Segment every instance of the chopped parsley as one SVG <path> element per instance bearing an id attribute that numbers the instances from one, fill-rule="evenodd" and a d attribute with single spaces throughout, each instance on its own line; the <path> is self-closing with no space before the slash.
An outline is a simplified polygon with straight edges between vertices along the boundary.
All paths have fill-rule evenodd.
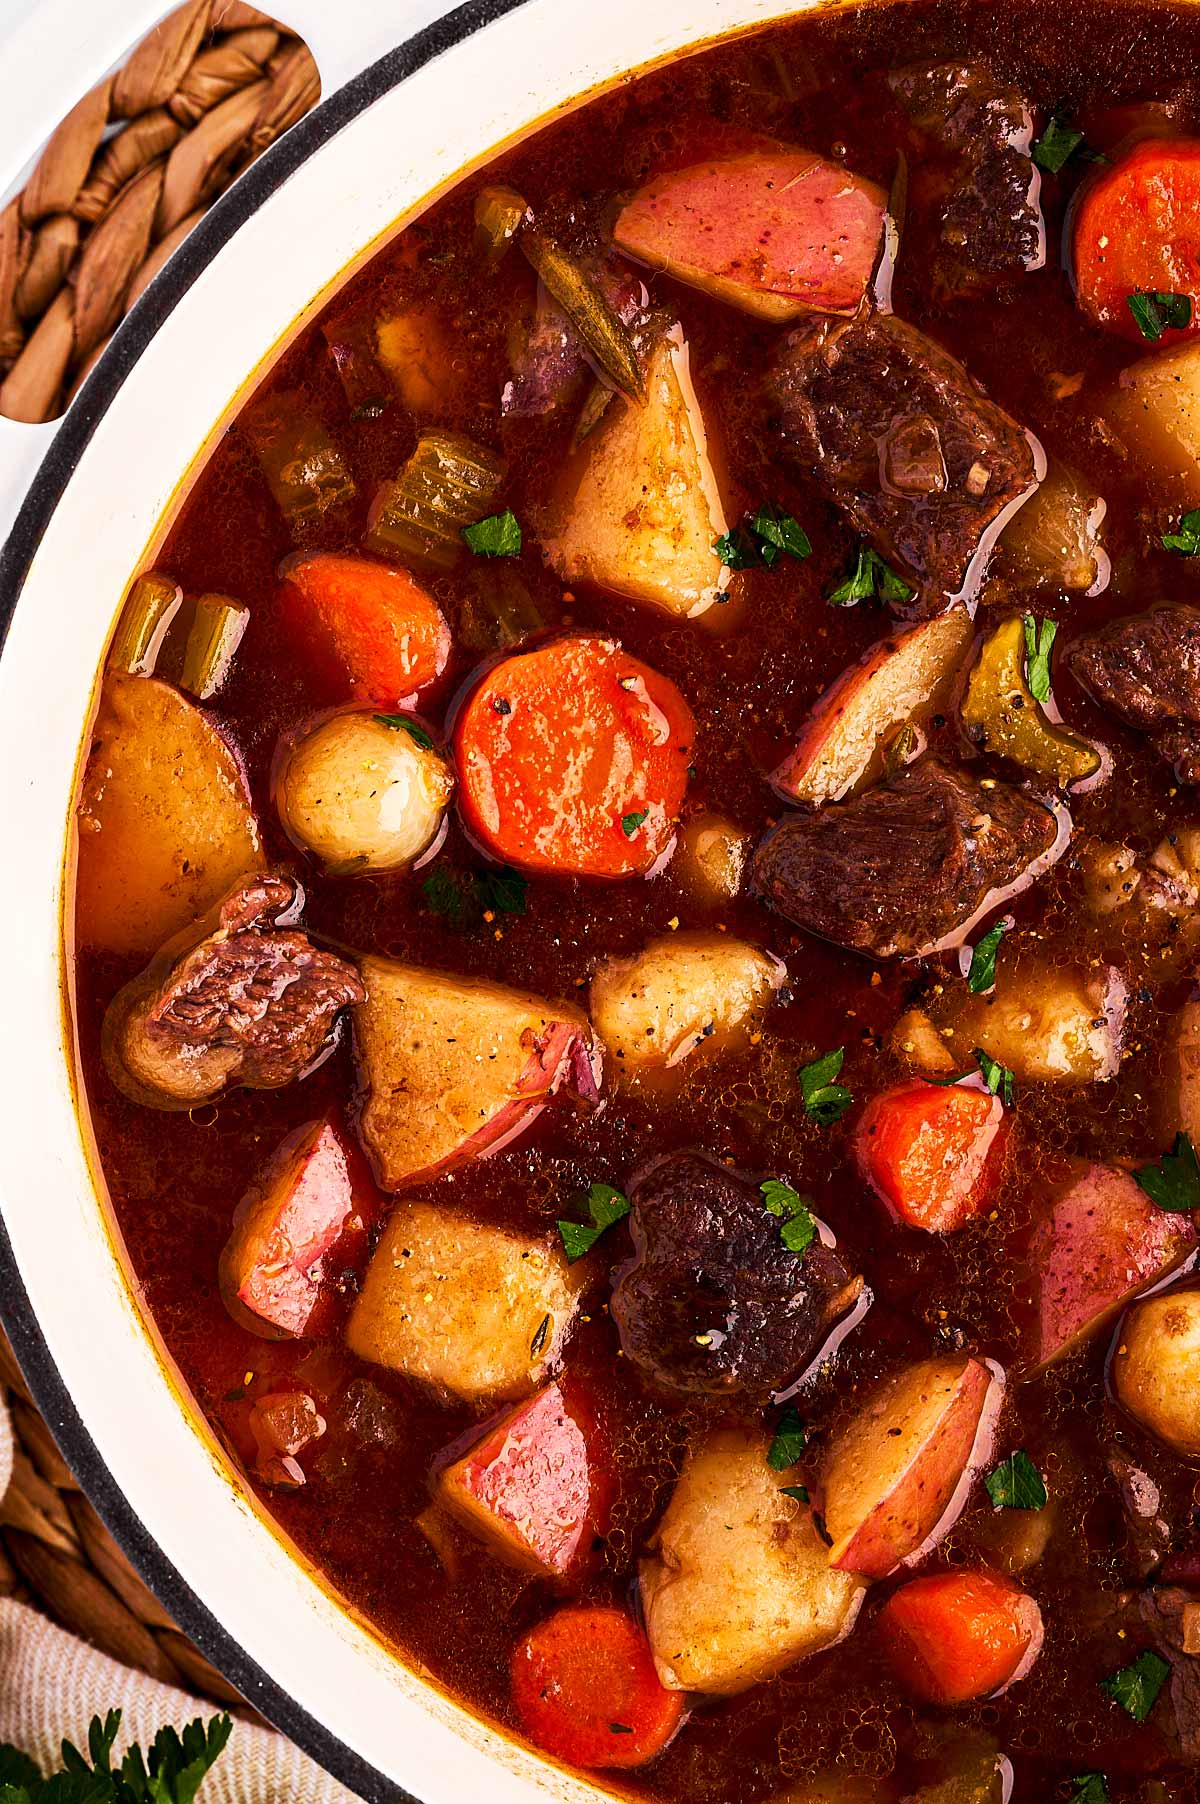
<path id="1" fill-rule="evenodd" d="M 1032 1460 L 1024 1450 L 1018 1449 L 1001 1462 L 985 1477 L 985 1485 L 992 1502 L 997 1509 L 1029 1510 L 1034 1511 L 1042 1509 L 1048 1501 L 1048 1493 L 1043 1478 Z"/>
<path id="2" fill-rule="evenodd" d="M 816 1225 L 809 1206 L 812 1199 L 802 1196 L 782 1181 L 771 1179 L 759 1186 L 765 1207 L 771 1214 L 783 1219 L 779 1237 L 788 1251 L 802 1256 L 816 1236 Z"/>
<path id="3" fill-rule="evenodd" d="M 520 873 L 508 866 L 495 869 L 483 869 L 474 874 L 475 897 L 479 907 L 485 913 L 489 911 L 500 914 L 519 915 L 526 913 L 528 880 Z"/>
<path id="4" fill-rule="evenodd" d="M 761 562 L 759 548 L 745 527 L 740 526 L 714 540 L 713 547 L 723 566 L 738 572 L 753 567 Z"/>
<path id="5" fill-rule="evenodd" d="M 1049 119 L 1043 132 L 1033 145 L 1030 153 L 1033 161 L 1042 169 L 1056 175 L 1084 142 L 1084 134 L 1069 125 L 1061 113 L 1056 111 Z"/>
<path id="6" fill-rule="evenodd" d="M 1104 1776 L 1096 1772 L 1074 1776 L 1071 1782 L 1075 1788 L 1067 1804 L 1109 1804 L 1109 1794 Z"/>
<path id="7" fill-rule="evenodd" d="M 1188 557 L 1196 556 L 1200 551 L 1200 507 L 1185 513 L 1181 518 L 1179 532 L 1162 534 L 1162 544 L 1164 548 Z"/>
<path id="8" fill-rule="evenodd" d="M 841 1072 L 845 1051 L 844 1045 L 827 1053 L 797 1070 L 802 1098 L 806 1112 L 823 1126 L 837 1121 L 854 1100 L 852 1092 L 835 1081 Z"/>
<path id="9" fill-rule="evenodd" d="M 1007 916 L 997 921 L 973 948 L 967 979 L 969 992 L 977 995 L 986 993 L 994 986 L 996 956 L 1002 938 L 1012 924 Z"/>
<path id="10" fill-rule="evenodd" d="M 767 1454 L 767 1463 L 773 1470 L 782 1471 L 796 1464 L 807 1444 L 807 1433 L 804 1422 L 794 1407 L 789 1405 L 784 1410 L 779 1420 Z"/>
<path id="11" fill-rule="evenodd" d="M 427 729 L 411 716 L 400 714 L 380 714 L 373 716 L 378 723 L 392 729 L 406 732 L 418 746 L 427 749 L 434 749 L 434 741 Z"/>
<path id="12" fill-rule="evenodd" d="M 649 814 L 649 808 L 645 808 L 624 814 L 621 818 L 621 828 L 627 838 L 631 838 L 646 821 Z"/>
<path id="13" fill-rule="evenodd" d="M 608 1726 L 610 1734 L 632 1734 L 633 1730 L 631 1726 L 616 1722 L 610 1722 Z"/>
<path id="14" fill-rule="evenodd" d="M 482 557 L 510 557 L 518 555 L 522 548 L 522 530 L 516 515 L 510 510 L 489 517 L 462 529 L 462 535 L 472 552 Z"/>
<path id="15" fill-rule="evenodd" d="M 528 883 L 524 876 L 509 867 L 462 872 L 445 863 L 437 863 L 422 884 L 422 893 L 428 910 L 455 926 L 471 925 L 493 914 L 520 915 L 526 912 Z"/>
<path id="16" fill-rule="evenodd" d="M 88 1733 L 88 1760 L 69 1741 L 62 1744 L 60 1769 L 47 1780 L 29 1757 L 11 1744 L 0 1744 L 0 1796 L 6 1804 L 129 1804 L 192 1804 L 204 1779 L 225 1748 L 233 1726 L 228 1715 L 213 1716 L 207 1725 L 197 1718 L 178 1732 L 172 1727 L 160 1728 L 147 1754 L 135 1745 L 129 1747 L 114 1769 L 112 1757 L 123 1713 L 115 1709 L 102 1718 L 93 1716 Z"/>
<path id="17" fill-rule="evenodd" d="M 557 1225 L 568 1261 L 573 1262 L 585 1256 L 608 1228 L 630 1213 L 630 1204 L 624 1194 L 609 1184 L 597 1182 L 592 1184 L 586 1194 L 576 1199 L 586 1207 L 591 1222 L 586 1224 L 566 1219 L 558 1220 Z"/>
<path id="18" fill-rule="evenodd" d="M 1171 1670 L 1169 1662 L 1153 1651 L 1147 1650 L 1141 1654 L 1130 1664 L 1100 1682 L 1100 1688 L 1138 1723 L 1144 1722 L 1150 1713 Z"/>
<path id="19" fill-rule="evenodd" d="M 861 541 L 845 577 L 826 591 L 826 598 L 832 605 L 849 606 L 876 599 L 889 604 L 902 604 L 912 599 L 915 589 L 902 579 L 874 549 Z"/>
<path id="20" fill-rule="evenodd" d="M 1127 304 L 1143 338 L 1156 343 L 1167 329 L 1186 329 L 1192 322 L 1192 301 L 1189 295 L 1167 291 L 1136 291 L 1127 296 Z"/>
<path id="21" fill-rule="evenodd" d="M 781 1494 L 788 1496 L 802 1504 L 808 1505 L 810 1498 L 808 1488 L 802 1485 L 795 1486 L 782 1486 L 778 1487 Z"/>
<path id="22" fill-rule="evenodd" d="M 1014 1075 L 1012 1071 L 993 1058 L 983 1048 L 974 1048 L 972 1055 L 978 1065 L 987 1088 L 993 1095 L 998 1095 L 1006 1106 L 1012 1106 L 1014 1090 Z"/>
<path id="23" fill-rule="evenodd" d="M 1171 1212 L 1188 1212 L 1200 1207 L 1200 1163 L 1189 1135 L 1183 1131 L 1176 1135 L 1173 1148 L 1158 1161 L 1139 1168 L 1133 1174 L 1137 1184 L 1159 1208 Z"/>
<path id="24" fill-rule="evenodd" d="M 782 553 L 798 561 L 808 558 L 812 549 L 808 536 L 795 518 L 772 503 L 765 503 L 738 525 L 715 541 L 713 547 L 724 566 L 737 571 L 758 567 L 773 568 Z"/>
<path id="25" fill-rule="evenodd" d="M 1026 652 L 1026 675 L 1031 693 L 1039 703 L 1044 703 L 1049 699 L 1051 691 L 1051 673 L 1050 658 L 1058 624 L 1055 620 L 1047 618 L 1037 621 L 1033 615 L 1024 615 L 1023 622 Z"/>

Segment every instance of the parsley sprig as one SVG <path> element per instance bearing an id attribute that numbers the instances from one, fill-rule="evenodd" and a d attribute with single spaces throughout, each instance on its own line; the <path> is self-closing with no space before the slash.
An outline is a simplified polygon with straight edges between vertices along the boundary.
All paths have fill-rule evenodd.
<path id="1" fill-rule="evenodd" d="M 1058 626 L 1055 620 L 1046 617 L 1039 622 L 1031 613 L 1022 617 L 1026 651 L 1026 676 L 1031 692 L 1039 703 L 1047 703 L 1051 692 L 1051 652 Z"/>
<path id="2" fill-rule="evenodd" d="M 804 1422 L 795 1408 L 789 1404 L 783 1410 L 767 1453 L 767 1464 L 773 1471 L 784 1471 L 796 1464 L 807 1445 L 807 1432 Z"/>
<path id="3" fill-rule="evenodd" d="M 1184 513 L 1181 519 L 1178 532 L 1161 534 L 1161 541 L 1164 548 L 1186 557 L 1192 557 L 1200 553 L 1200 507 Z"/>
<path id="4" fill-rule="evenodd" d="M 206 1725 L 197 1718 L 179 1733 L 172 1727 L 161 1728 L 146 1756 L 138 1746 L 130 1746 L 116 1767 L 111 1760 L 121 1721 L 121 1712 L 113 1710 L 103 1719 L 94 1716 L 88 1732 L 88 1759 L 69 1742 L 63 1742 L 61 1771 L 45 1779 L 33 1761 L 10 1744 L 0 1744 L 0 1801 L 4 1804 L 193 1804 L 201 1783 L 227 1745 L 233 1725 L 228 1715 L 215 1716 Z"/>
<path id="5" fill-rule="evenodd" d="M 1143 338 L 1150 342 L 1157 342 L 1168 329 L 1185 330 L 1192 322 L 1192 301 L 1190 296 L 1172 291 L 1135 291 L 1127 296 L 1127 304 Z"/>
<path id="6" fill-rule="evenodd" d="M 1002 917 L 974 945 L 967 977 L 968 988 L 971 994 L 983 994 L 994 988 L 996 956 L 1002 938 L 1013 924 L 1010 917 Z"/>
<path id="7" fill-rule="evenodd" d="M 380 713 L 373 716 L 376 722 L 394 730 L 406 732 L 416 745 L 424 749 L 433 749 L 434 741 L 430 733 L 419 721 L 409 715 L 393 713 L 389 714 Z"/>
<path id="8" fill-rule="evenodd" d="M 1074 1776 L 1071 1781 L 1074 1789 L 1067 1804 L 1109 1804 L 1109 1794 L 1104 1776 L 1098 1771 Z"/>
<path id="9" fill-rule="evenodd" d="M 832 1050 L 799 1069 L 797 1073 L 806 1112 L 822 1125 L 828 1125 L 836 1121 L 853 1102 L 853 1092 L 836 1082 L 842 1068 L 845 1054 L 844 1046 Z"/>
<path id="10" fill-rule="evenodd" d="M 770 1213 L 782 1219 L 780 1239 L 787 1250 L 798 1255 L 804 1255 L 816 1235 L 816 1225 L 810 1208 L 811 1198 L 802 1196 L 781 1180 L 770 1179 L 759 1186 L 764 1205 Z"/>
<path id="11" fill-rule="evenodd" d="M 1018 1449 L 1001 1462 L 985 1477 L 985 1486 L 993 1504 L 998 1509 L 1025 1510 L 1041 1510 L 1048 1502 L 1048 1492 L 1041 1474 L 1029 1455 L 1022 1449 Z"/>
<path id="12" fill-rule="evenodd" d="M 510 509 L 463 528 L 462 535 L 473 554 L 484 557 L 514 557 L 522 550 L 522 529 L 516 515 Z"/>
<path id="13" fill-rule="evenodd" d="M 1173 1148 L 1156 1163 L 1147 1164 L 1133 1173 L 1136 1182 L 1158 1207 L 1169 1212 L 1187 1212 L 1200 1208 L 1200 1163 L 1189 1135 L 1184 1131 L 1176 1135 Z"/>
<path id="14" fill-rule="evenodd" d="M 985 1049 L 976 1047 L 972 1054 L 978 1065 L 986 1086 L 991 1093 L 1000 1097 L 1005 1106 L 1012 1106 L 1014 1091 L 1014 1073 L 987 1053 Z"/>
<path id="15" fill-rule="evenodd" d="M 751 515 L 715 541 L 713 546 L 723 565 L 736 571 L 759 567 L 772 568 L 783 554 L 801 562 L 811 554 L 811 542 L 795 517 L 772 503 L 764 503 Z"/>
<path id="16" fill-rule="evenodd" d="M 912 599 L 916 591 L 866 542 L 860 542 L 845 576 L 826 591 L 826 600 L 834 606 L 852 606 L 864 601 L 878 600 L 888 604 L 902 605 Z"/>
<path id="17" fill-rule="evenodd" d="M 1084 143 L 1084 134 L 1070 125 L 1059 110 L 1051 115 L 1043 132 L 1033 145 L 1030 153 L 1033 161 L 1042 169 L 1056 175 Z"/>
<path id="18" fill-rule="evenodd" d="M 589 1224 L 567 1219 L 558 1219 L 557 1226 L 568 1261 L 573 1263 L 587 1254 L 606 1230 L 630 1213 L 630 1203 L 623 1193 L 607 1183 L 594 1182 L 579 1200 L 584 1206 L 590 1218 Z"/>
<path id="19" fill-rule="evenodd" d="M 1138 1723 L 1144 1722 L 1149 1715 L 1171 1670 L 1170 1663 L 1152 1650 L 1142 1652 L 1132 1663 L 1100 1682 L 1100 1688 Z"/>
<path id="20" fill-rule="evenodd" d="M 462 871 L 439 861 L 422 883 L 422 894 L 428 910 L 457 928 L 475 925 L 487 915 L 521 915 L 526 912 L 528 880 L 511 867 Z"/>

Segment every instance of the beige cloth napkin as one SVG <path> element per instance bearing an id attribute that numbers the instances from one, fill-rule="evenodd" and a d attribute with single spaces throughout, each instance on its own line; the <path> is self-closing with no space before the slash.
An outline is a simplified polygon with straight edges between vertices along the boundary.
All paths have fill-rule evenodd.
<path id="1" fill-rule="evenodd" d="M 55 1771 L 63 1738 L 84 1749 L 90 1719 L 117 1707 L 123 1712 L 117 1754 L 133 1741 L 147 1749 L 159 1727 L 171 1723 L 179 1729 L 198 1716 L 208 1720 L 219 1708 L 124 1666 L 57 1627 L 32 1609 L 11 1600 L 0 1600 L 0 1739 L 25 1751 L 46 1772 Z M 200 1789 L 198 1804 L 354 1804 L 354 1795 L 330 1777 L 280 1734 L 236 1720 L 230 1742 Z M 0 1401 L 0 1497 L 8 1488 L 14 1460 L 9 1414 Z"/>

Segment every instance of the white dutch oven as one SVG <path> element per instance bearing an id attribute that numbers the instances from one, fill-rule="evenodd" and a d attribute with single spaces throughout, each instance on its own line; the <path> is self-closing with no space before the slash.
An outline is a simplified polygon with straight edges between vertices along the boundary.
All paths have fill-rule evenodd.
<path id="1" fill-rule="evenodd" d="M 229 1474 L 208 1431 L 187 1406 L 124 1271 L 74 1103 L 60 921 L 67 826 L 96 672 L 126 583 L 162 534 L 188 478 L 250 378 L 360 261 L 471 165 L 592 89 L 716 36 L 796 11 L 812 0 L 473 0 L 405 41 L 385 0 L 279 0 L 282 12 L 306 37 L 320 64 L 326 99 L 215 207 L 131 313 L 60 430 L 0 424 L 0 532 L 10 523 L 12 498 L 29 491 L 0 559 L 0 622 L 12 614 L 0 663 L 0 930 L 4 974 L 0 1072 L 0 1313 L 51 1428 L 114 1532 L 177 1619 L 254 1703 L 364 1797 L 445 1804 L 594 1799 L 600 1794 L 490 1732 L 396 1660 L 296 1560 Z M 155 0 L 44 1 L 7 50 L 0 78 L 0 195 L 15 181 L 48 127 L 162 10 Z M 409 0 L 407 22 L 437 13 L 437 0 Z"/>

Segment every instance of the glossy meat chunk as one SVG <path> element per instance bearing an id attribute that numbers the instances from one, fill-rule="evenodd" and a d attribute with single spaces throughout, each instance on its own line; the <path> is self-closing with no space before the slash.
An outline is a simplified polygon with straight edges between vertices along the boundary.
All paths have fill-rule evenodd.
<path id="1" fill-rule="evenodd" d="M 1060 818 L 1041 803 L 1000 781 L 988 787 L 930 757 L 847 802 L 828 805 L 815 815 L 788 817 L 762 840 L 753 860 L 752 879 L 756 893 L 769 906 L 811 932 L 876 959 L 922 954 L 958 936 L 991 898 L 1027 886 L 1061 848 Z"/>
<path id="2" fill-rule="evenodd" d="M 610 1305 L 624 1351 L 663 1391 L 764 1401 L 812 1364 L 833 1331 L 863 1295 L 863 1281 L 819 1235 L 802 1255 L 789 1251 L 781 1239 L 779 1218 L 768 1211 L 758 1185 L 700 1152 L 684 1152 L 660 1158 L 635 1179 L 630 1192 L 634 1258 L 618 1275 Z"/>
<path id="3" fill-rule="evenodd" d="M 907 611 L 922 617 L 941 612 L 953 598 L 971 598 L 981 582 L 988 554 L 1006 520 L 1034 490 L 1046 465 L 1038 442 L 983 394 L 960 363 L 922 332 L 889 314 L 844 321 L 816 320 L 802 325 L 784 343 L 773 376 L 785 448 L 803 472 L 818 480 L 848 519 L 918 591 Z"/>
<path id="4" fill-rule="evenodd" d="M 1172 603 L 1131 618 L 1119 620 L 1074 642 L 1067 657 L 1073 674 L 1101 703 L 1126 724 L 1148 735 L 1159 753 L 1172 764 L 1181 783 L 1200 784 L 1200 609 L 1181 603 Z"/>

